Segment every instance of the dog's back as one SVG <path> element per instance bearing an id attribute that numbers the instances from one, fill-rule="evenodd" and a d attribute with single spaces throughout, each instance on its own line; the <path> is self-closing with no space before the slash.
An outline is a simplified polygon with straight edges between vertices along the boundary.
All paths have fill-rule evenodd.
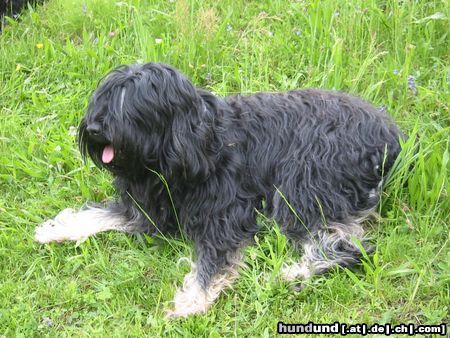
<path id="1" fill-rule="evenodd" d="M 385 114 L 359 98 L 340 92 L 311 89 L 282 93 L 260 93 L 249 96 L 232 96 L 225 99 L 242 122 L 247 142 L 241 150 L 246 153 L 248 172 L 249 189 L 253 186 L 260 188 L 262 183 L 270 193 L 265 196 L 269 212 L 282 222 L 292 223 L 292 212 L 285 203 L 292 203 L 292 207 L 299 212 L 304 222 L 309 225 L 320 223 L 324 217 L 332 221 L 344 221 L 374 207 L 378 201 L 378 190 L 383 177 L 388 172 L 399 152 L 399 131 L 394 123 Z M 278 189 L 278 193 L 273 194 L 274 186 Z M 284 196 L 280 200 L 280 193 Z"/>

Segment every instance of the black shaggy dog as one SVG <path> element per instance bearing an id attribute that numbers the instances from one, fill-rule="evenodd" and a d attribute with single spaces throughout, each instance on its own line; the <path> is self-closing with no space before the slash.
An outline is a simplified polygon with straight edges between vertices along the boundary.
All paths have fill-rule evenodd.
<path id="1" fill-rule="evenodd" d="M 42 3 L 45 0 L 0 0 L 0 18 L 1 18 L 5 15 L 12 15 L 13 17 L 17 17 L 22 10 L 29 5 L 33 5 Z"/>
<path id="2" fill-rule="evenodd" d="M 82 154 L 90 156 L 97 166 L 107 169 L 113 174 L 120 199 L 104 208 L 90 207 L 76 212 L 68 208 L 36 229 L 36 239 L 40 242 L 79 240 L 98 232 L 113 229 L 131 233 L 142 232 L 157 234 L 182 232 L 195 243 L 198 258 L 176 294 L 170 316 L 183 316 L 204 311 L 236 276 L 243 247 L 250 243 L 260 227 L 255 220 L 258 210 L 276 220 L 285 234 L 304 251 L 300 262 L 285 266 L 281 273 L 286 280 L 305 279 L 314 273 L 322 273 L 337 265 L 348 266 L 357 262 L 361 254 L 355 239 L 365 245 L 363 231 L 360 223 L 377 204 L 382 180 L 393 164 L 400 150 L 398 128 L 386 115 L 360 99 L 343 93 L 319 90 L 305 90 L 220 98 L 207 91 L 195 87 L 188 79 L 175 69 L 163 64 L 150 63 L 142 65 L 122 66 L 111 72 L 101 83 L 91 99 L 87 113 L 79 126 L 79 143 Z"/>

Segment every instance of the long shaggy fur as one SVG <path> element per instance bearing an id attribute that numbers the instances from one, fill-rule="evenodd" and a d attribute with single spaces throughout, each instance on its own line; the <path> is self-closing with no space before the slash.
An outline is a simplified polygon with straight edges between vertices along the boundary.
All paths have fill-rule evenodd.
<path id="1" fill-rule="evenodd" d="M 399 130 L 387 116 L 359 98 L 338 92 L 311 89 L 278 93 L 260 93 L 249 96 L 238 95 L 221 98 L 196 87 L 181 73 L 167 65 L 149 63 L 142 65 L 122 66 L 113 71 L 103 80 L 94 94 L 79 129 L 79 141 L 82 154 L 89 155 L 98 166 L 107 169 L 114 175 L 116 188 L 120 195 L 119 200 L 109 206 L 109 212 L 126 217 L 129 231 L 153 233 L 177 233 L 180 229 L 195 243 L 198 257 L 196 275 L 201 286 L 206 290 L 215 276 L 227 269 L 238 250 L 250 242 L 259 228 L 256 218 L 257 209 L 276 220 L 285 234 L 297 244 L 304 245 L 307 265 L 320 273 L 332 265 L 319 263 L 331 257 L 332 264 L 349 265 L 358 260 L 359 251 L 350 239 L 352 234 L 364 240 L 357 221 L 375 207 L 379 199 L 379 188 L 384 175 L 388 172 L 399 152 Z M 114 150 L 114 159 L 106 163 L 103 157 L 107 147 Z M 168 182 L 169 192 L 160 176 Z"/>
<path id="2" fill-rule="evenodd" d="M 12 15 L 13 17 L 17 17 L 21 11 L 29 5 L 34 5 L 39 4 L 44 2 L 44 0 L 1 0 L 0 3 L 0 17 L 2 20 L 4 15 Z"/>

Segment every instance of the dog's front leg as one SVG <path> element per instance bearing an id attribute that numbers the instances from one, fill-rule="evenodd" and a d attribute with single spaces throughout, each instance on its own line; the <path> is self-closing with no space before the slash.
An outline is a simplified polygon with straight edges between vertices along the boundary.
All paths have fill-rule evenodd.
<path id="1" fill-rule="evenodd" d="M 47 220 L 36 228 L 35 233 L 35 240 L 40 243 L 59 242 L 68 240 L 75 241 L 82 241 L 91 236 L 97 233 L 109 230 L 114 230 L 130 232 L 130 222 L 115 204 L 107 208 L 93 207 L 88 207 L 78 211 L 71 209 L 64 209 L 53 219 Z"/>
<path id="2" fill-rule="evenodd" d="M 191 263 L 191 271 L 185 276 L 182 287 L 177 290 L 173 302 L 173 310 L 167 311 L 167 318 L 182 317 L 186 317 L 193 314 L 205 313 L 210 305 L 213 304 L 223 290 L 231 285 L 238 275 L 238 269 L 242 264 L 242 253 L 238 250 L 233 250 L 225 252 L 220 252 L 202 247 L 197 247 L 199 258 L 197 263 Z"/>

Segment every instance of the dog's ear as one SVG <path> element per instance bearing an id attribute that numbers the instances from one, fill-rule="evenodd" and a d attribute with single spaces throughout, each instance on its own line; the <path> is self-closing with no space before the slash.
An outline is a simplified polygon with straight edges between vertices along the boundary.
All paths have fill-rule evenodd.
<path id="1" fill-rule="evenodd" d="M 217 153 L 214 149 L 217 142 L 217 133 L 214 132 L 214 111 L 206 103 L 198 93 L 188 102 L 174 107 L 173 118 L 169 127 L 164 136 L 164 140 L 162 164 L 164 165 L 171 175 L 182 175 L 183 179 L 190 181 L 194 183 L 205 180 L 215 168 L 215 154 Z"/>

